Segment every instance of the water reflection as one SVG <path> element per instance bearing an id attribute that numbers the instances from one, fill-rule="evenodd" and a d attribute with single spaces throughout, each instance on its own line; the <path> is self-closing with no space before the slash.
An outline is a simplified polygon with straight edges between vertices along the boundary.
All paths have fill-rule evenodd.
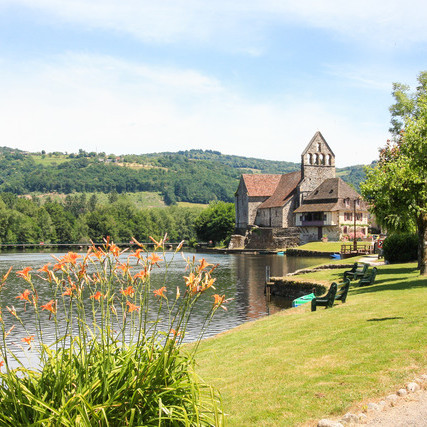
<path id="1" fill-rule="evenodd" d="M 214 254 L 199 254 L 185 253 L 184 257 L 206 258 L 211 264 L 219 264 L 214 275 L 217 279 L 215 284 L 216 288 L 214 292 L 233 299 L 227 306 L 227 311 L 222 310 L 218 311 L 205 335 L 210 336 L 230 329 L 242 323 L 259 318 L 291 306 L 291 301 L 278 297 L 273 297 L 268 304 L 264 295 L 265 267 L 270 266 L 271 276 L 282 276 L 292 271 L 322 262 L 320 258 L 303 258 L 272 255 L 261 255 L 239 254 L 234 255 Z M 0 274 L 3 275 L 12 264 L 13 271 L 1 296 L 1 303 L 3 311 L 6 305 L 14 305 L 18 308 L 25 321 L 32 322 L 31 311 L 23 312 L 23 304 L 17 301 L 15 297 L 25 289 L 25 282 L 16 278 L 15 272 L 27 266 L 37 269 L 49 262 L 54 261 L 50 254 L 46 253 L 1 253 L 0 258 Z M 152 276 L 152 285 L 154 289 L 165 285 L 168 290 L 168 297 L 174 299 L 177 285 L 184 291 L 185 260 L 180 256 L 176 256 L 170 266 L 166 280 L 163 269 L 154 269 Z M 212 295 L 205 294 L 201 299 L 198 306 L 187 329 L 186 341 L 193 341 L 199 334 L 206 315 L 213 303 Z M 44 321 L 44 328 L 45 337 L 54 333 L 54 324 L 46 314 Z M 45 294 L 41 291 L 39 297 L 43 304 L 52 298 L 46 283 L 45 288 Z M 13 332 L 18 343 L 24 332 L 17 326 Z M 153 296 L 152 302 L 154 310 L 158 305 Z M 64 253 L 55 253 L 55 257 L 61 257 Z M 167 260 L 171 260 L 172 254 L 167 254 Z M 25 317 L 28 312 L 28 318 Z"/>

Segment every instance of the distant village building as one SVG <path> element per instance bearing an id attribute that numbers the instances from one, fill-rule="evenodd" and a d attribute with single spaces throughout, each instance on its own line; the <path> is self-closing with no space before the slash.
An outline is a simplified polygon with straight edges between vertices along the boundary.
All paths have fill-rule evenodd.
<path id="1" fill-rule="evenodd" d="M 235 195 L 236 215 L 236 232 L 241 235 L 247 235 L 255 227 L 264 232 L 264 240 L 276 240 L 276 243 L 270 241 L 269 246 L 282 247 L 288 237 L 291 241 L 297 236 L 300 242 L 316 241 L 325 238 L 336 241 L 346 236 L 353 237 L 354 229 L 354 219 L 356 219 L 356 232 L 358 237 L 365 237 L 368 232 L 368 212 L 366 204 L 358 193 L 341 179 L 336 177 L 335 168 L 335 155 L 320 132 L 317 131 L 301 155 L 301 171 L 281 175 L 247 174 L 242 175 Z M 257 236 L 248 236 L 246 246 L 250 246 L 251 242 L 256 245 L 262 245 Z"/>

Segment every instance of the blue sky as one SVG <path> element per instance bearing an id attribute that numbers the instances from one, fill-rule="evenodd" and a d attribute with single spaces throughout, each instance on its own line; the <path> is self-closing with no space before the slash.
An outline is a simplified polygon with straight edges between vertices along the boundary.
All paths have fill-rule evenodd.
<path id="1" fill-rule="evenodd" d="M 387 0 L 348 2 L 333 0 L 232 0 L 157 0 L 0 0 L 0 145 L 32 151 L 53 151 L 76 152 L 80 149 L 117 154 L 174 151 L 195 148 L 218 150 L 223 153 L 277 160 L 299 162 L 301 153 L 315 132 L 320 130 L 335 153 L 338 167 L 368 163 L 377 158 L 378 149 L 388 139 L 392 82 L 401 82 L 415 86 L 417 73 L 427 69 L 427 3 L 417 0 Z"/>

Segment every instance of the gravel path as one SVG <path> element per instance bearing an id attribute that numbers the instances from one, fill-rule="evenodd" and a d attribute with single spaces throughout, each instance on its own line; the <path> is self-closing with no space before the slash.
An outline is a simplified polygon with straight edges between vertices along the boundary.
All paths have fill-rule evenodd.
<path id="1" fill-rule="evenodd" d="M 365 407 L 365 412 L 350 412 L 346 414 L 339 420 L 323 419 L 318 422 L 317 427 L 341 427 L 349 425 L 359 425 L 361 424 L 372 427 L 427 427 L 427 373 L 417 378 L 413 381 L 406 384 L 406 386 L 383 398 L 381 401 L 368 403 Z"/>
<path id="2" fill-rule="evenodd" d="M 422 390 L 411 394 L 404 398 L 399 399 L 399 400 L 394 407 L 386 407 L 383 411 L 375 413 L 370 413 L 368 416 L 367 426 L 402 427 L 427 427 L 427 390 Z"/>

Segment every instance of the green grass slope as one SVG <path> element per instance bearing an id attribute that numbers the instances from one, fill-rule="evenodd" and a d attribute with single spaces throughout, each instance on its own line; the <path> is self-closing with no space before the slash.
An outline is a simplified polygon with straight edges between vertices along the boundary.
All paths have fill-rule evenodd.
<path id="1" fill-rule="evenodd" d="M 302 424 L 325 417 L 343 414 L 354 405 L 389 393 L 427 368 L 427 279 L 421 279 L 413 264 L 380 266 L 376 283 L 368 288 L 351 288 L 346 304 L 339 303 L 332 309 L 319 308 L 315 313 L 306 305 L 249 323 L 202 343 L 198 360 L 198 371 L 203 378 L 219 388 L 222 394 L 230 426 L 269 426 Z M 334 279 L 345 270 L 332 270 L 330 279 Z"/>

